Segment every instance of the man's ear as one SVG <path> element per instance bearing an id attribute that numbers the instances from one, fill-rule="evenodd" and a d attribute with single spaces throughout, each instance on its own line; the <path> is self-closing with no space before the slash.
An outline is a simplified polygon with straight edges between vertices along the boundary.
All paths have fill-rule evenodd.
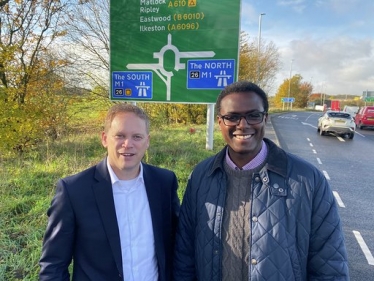
<path id="1" fill-rule="evenodd" d="M 101 142 L 104 148 L 105 147 L 106 149 L 107 145 L 107 136 L 105 132 L 103 131 L 101 134 Z"/>
<path id="2" fill-rule="evenodd" d="M 217 121 L 218 125 L 221 125 L 222 119 L 223 118 L 220 118 L 217 114 Z"/>

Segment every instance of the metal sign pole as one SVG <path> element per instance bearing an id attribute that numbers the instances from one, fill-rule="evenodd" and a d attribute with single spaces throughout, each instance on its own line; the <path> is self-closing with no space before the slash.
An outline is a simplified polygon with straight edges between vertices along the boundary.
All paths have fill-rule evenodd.
<path id="1" fill-rule="evenodd" d="M 209 150 L 213 150 L 214 129 L 214 104 L 208 104 L 207 107 L 207 123 L 206 142 L 206 149 Z"/>

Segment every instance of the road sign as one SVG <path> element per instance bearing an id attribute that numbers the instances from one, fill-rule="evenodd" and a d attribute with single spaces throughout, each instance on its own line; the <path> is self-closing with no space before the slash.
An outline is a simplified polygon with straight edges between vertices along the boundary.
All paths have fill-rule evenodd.
<path id="1" fill-rule="evenodd" d="M 374 97 L 365 97 L 365 102 L 374 102 Z"/>
<path id="2" fill-rule="evenodd" d="M 287 103 L 293 103 L 295 100 L 295 98 L 291 97 L 283 97 L 285 98 L 281 98 L 282 102 Z"/>
<path id="3" fill-rule="evenodd" d="M 136 72 L 125 71 L 121 72 L 113 72 L 112 75 L 113 86 L 112 93 L 113 97 L 118 99 L 123 98 L 131 98 L 143 100 L 152 99 L 152 81 L 153 73 L 149 71 L 147 72 L 140 72 L 142 71 Z"/>
<path id="4" fill-rule="evenodd" d="M 127 1 L 119 0 L 110 0 L 110 71 L 111 87 L 110 99 L 115 100 L 194 103 L 214 103 L 218 94 L 225 86 L 237 80 L 240 12 L 240 0 L 174 0 L 170 1 L 162 0 L 145 0 L 133 1 L 130 5 Z M 138 79 L 130 80 L 138 77 L 152 73 L 151 78 L 146 80 Z"/>
<path id="5" fill-rule="evenodd" d="M 235 71 L 235 60 L 189 60 L 188 63 L 187 74 L 188 72 L 187 89 L 221 89 L 234 81 Z"/>

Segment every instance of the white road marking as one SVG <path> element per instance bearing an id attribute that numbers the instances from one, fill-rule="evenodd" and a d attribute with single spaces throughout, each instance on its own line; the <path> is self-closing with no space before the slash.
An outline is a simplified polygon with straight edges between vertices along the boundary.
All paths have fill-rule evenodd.
<path id="1" fill-rule="evenodd" d="M 361 136 L 361 137 L 365 137 L 365 135 L 363 135 L 357 131 L 355 131 L 355 134 L 357 134 Z"/>
<path id="2" fill-rule="evenodd" d="M 337 135 L 337 139 L 340 141 L 345 142 L 345 141 L 342 137 L 338 136 Z"/>
<path id="3" fill-rule="evenodd" d="M 320 164 L 322 164 L 321 160 L 319 160 L 321 159 L 317 157 L 317 162 Z"/>
<path id="4" fill-rule="evenodd" d="M 278 116 L 278 118 L 287 119 L 292 119 L 297 120 L 298 119 L 297 116 L 298 115 L 286 116 L 281 115 L 283 116 Z"/>
<path id="5" fill-rule="evenodd" d="M 374 265 L 374 258 L 369 249 L 363 238 L 360 233 L 361 232 L 355 231 L 353 231 L 353 235 L 354 234 L 357 241 L 358 241 L 359 245 L 365 256 L 367 260 L 369 265 Z"/>
<path id="6" fill-rule="evenodd" d="M 339 192 L 333 191 L 333 194 L 337 202 L 340 207 L 345 208 L 345 205 L 341 199 L 341 198 L 338 193 Z"/>
<path id="7" fill-rule="evenodd" d="M 317 154 L 316 150 L 312 149 L 314 150 L 312 150 L 314 154 Z"/>
<path id="8" fill-rule="evenodd" d="M 303 125 L 307 125 L 312 127 L 316 129 L 317 129 L 317 127 L 311 124 L 303 122 L 301 122 Z"/>
<path id="9" fill-rule="evenodd" d="M 325 171 L 323 171 L 323 173 L 328 181 L 329 179 L 330 181 L 330 178 L 327 172 Z"/>
<path id="10" fill-rule="evenodd" d="M 311 143 L 308 144 L 312 147 L 313 147 L 313 144 Z"/>

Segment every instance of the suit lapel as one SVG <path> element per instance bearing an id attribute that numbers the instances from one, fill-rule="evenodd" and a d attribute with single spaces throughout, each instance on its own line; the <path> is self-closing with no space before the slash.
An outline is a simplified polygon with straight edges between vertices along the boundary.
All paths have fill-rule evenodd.
<path id="1" fill-rule="evenodd" d="M 151 214 L 153 230 L 155 242 L 155 248 L 160 268 L 160 272 L 163 272 L 164 266 L 165 266 L 163 262 L 165 253 L 164 252 L 163 232 L 162 209 L 162 198 L 163 194 L 161 192 L 160 183 L 158 178 L 154 171 L 150 171 L 149 165 L 143 163 L 143 173 L 145 185 L 146 190 Z"/>
<path id="2" fill-rule="evenodd" d="M 106 159 L 98 164 L 96 169 L 95 178 L 98 182 L 93 185 L 93 190 L 96 198 L 97 204 L 108 240 L 118 269 L 120 273 L 123 273 L 122 263 L 121 248 L 119 232 L 114 203 L 112 187 L 109 173 L 107 167 L 106 163 Z"/>

